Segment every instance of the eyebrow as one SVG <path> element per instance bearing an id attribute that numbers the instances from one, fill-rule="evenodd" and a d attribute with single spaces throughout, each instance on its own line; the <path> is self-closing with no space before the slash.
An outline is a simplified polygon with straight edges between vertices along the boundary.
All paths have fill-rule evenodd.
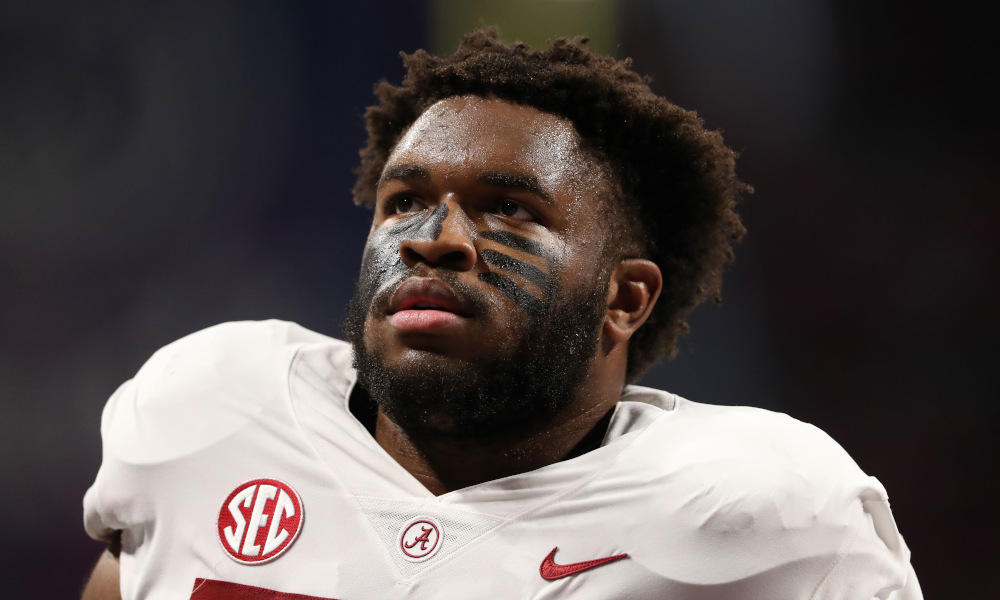
<path id="1" fill-rule="evenodd" d="M 488 171 L 481 174 L 477 177 L 477 181 L 488 186 L 509 189 L 520 189 L 537 195 L 549 204 L 553 204 L 553 199 L 543 188 L 535 176 L 521 173 L 509 172 Z"/>
<path id="2" fill-rule="evenodd" d="M 376 187 L 380 187 L 383 183 L 396 180 L 410 180 L 415 179 L 423 181 L 429 181 L 431 177 L 428 169 L 418 165 L 404 163 L 391 166 L 385 169 L 380 177 Z"/>
<path id="3" fill-rule="evenodd" d="M 549 204 L 555 203 L 550 194 L 546 192 L 535 176 L 516 172 L 487 171 L 478 175 L 476 179 L 479 183 L 498 188 L 523 190 L 536 195 Z M 404 180 L 419 180 L 427 183 L 431 178 L 430 171 L 423 166 L 407 163 L 401 163 L 386 168 L 381 175 L 377 184 L 377 188 L 389 181 Z"/>

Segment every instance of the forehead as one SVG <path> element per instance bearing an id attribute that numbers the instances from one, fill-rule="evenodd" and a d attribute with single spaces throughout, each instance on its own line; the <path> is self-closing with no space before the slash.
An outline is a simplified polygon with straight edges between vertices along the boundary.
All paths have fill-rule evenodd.
<path id="1" fill-rule="evenodd" d="M 474 96 L 446 98 L 431 106 L 416 120 L 398 142 L 386 164 L 411 163 L 426 166 L 443 175 L 457 175 L 470 170 L 511 170 L 533 175 L 548 192 L 578 199 L 585 195 L 597 193 L 604 181 L 601 166 L 581 149 L 580 138 L 570 121 L 528 106 Z"/>

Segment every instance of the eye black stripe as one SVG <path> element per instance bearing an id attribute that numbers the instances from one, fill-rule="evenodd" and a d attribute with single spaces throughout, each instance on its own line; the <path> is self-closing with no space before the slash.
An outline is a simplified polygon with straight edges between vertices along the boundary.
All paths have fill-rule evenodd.
<path id="1" fill-rule="evenodd" d="M 514 249 L 537 256 L 544 256 L 546 253 L 544 247 L 537 242 L 509 232 L 503 231 L 486 231 L 480 233 L 480 237 L 497 242 Z"/>
<path id="2" fill-rule="evenodd" d="M 488 284 L 493 286 L 510 299 L 515 304 L 521 308 L 531 316 L 536 317 L 542 315 L 547 309 L 548 303 L 533 297 L 508 278 L 494 272 L 480 273 L 478 278 Z"/>
<path id="3" fill-rule="evenodd" d="M 420 222 L 415 218 L 411 217 L 402 220 L 399 222 L 389 226 L 385 230 L 388 234 L 394 236 L 410 230 L 418 228 L 420 226 Z"/>
<path id="4" fill-rule="evenodd" d="M 485 249 L 480 253 L 484 261 L 489 264 L 520 275 L 543 290 L 546 294 L 550 293 L 553 282 L 553 278 L 533 265 L 493 250 Z"/>
<path id="5" fill-rule="evenodd" d="M 390 226 L 385 230 L 392 235 L 396 235 L 415 230 L 413 239 L 424 239 L 437 240 L 440 235 L 443 228 L 443 223 L 450 211 L 445 203 L 441 203 L 428 215 L 421 217 L 415 215 L 404 218 L 398 223 Z"/>
<path id="6" fill-rule="evenodd" d="M 437 240 L 439 237 L 443 228 L 443 223 L 449 213 L 449 207 L 442 201 L 432 212 L 429 217 L 427 222 L 421 227 L 421 234 L 429 226 L 432 228 L 429 233 L 431 240 Z"/>

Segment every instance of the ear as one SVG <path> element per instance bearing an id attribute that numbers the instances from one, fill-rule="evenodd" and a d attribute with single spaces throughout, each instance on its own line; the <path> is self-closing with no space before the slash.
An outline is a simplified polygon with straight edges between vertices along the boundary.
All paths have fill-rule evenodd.
<path id="1" fill-rule="evenodd" d="M 658 266 L 650 260 L 634 258 L 622 260 L 615 269 L 610 278 L 607 303 L 608 308 L 604 325 L 604 334 L 614 343 L 627 342 L 635 331 L 645 322 L 657 300 L 662 288 L 662 275 Z"/>

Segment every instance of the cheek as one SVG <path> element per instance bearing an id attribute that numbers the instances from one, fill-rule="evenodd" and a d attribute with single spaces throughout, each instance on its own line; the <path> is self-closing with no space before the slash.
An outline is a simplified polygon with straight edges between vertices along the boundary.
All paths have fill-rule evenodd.
<path id="1" fill-rule="evenodd" d="M 572 283 L 592 283 L 598 278 L 600 273 L 606 268 L 607 254 L 604 243 L 606 235 L 604 226 L 598 223 L 590 222 L 574 226 L 569 234 L 562 242 L 558 250 L 558 259 L 563 275 L 562 279 L 568 286 Z"/>
<path id="2" fill-rule="evenodd" d="M 385 284 L 393 280 L 403 273 L 406 268 L 400 256 L 399 247 L 404 236 L 382 229 L 376 229 L 371 234 L 365 248 L 363 255 L 359 280 L 360 287 L 369 297 Z"/>
<path id="3" fill-rule="evenodd" d="M 558 298 L 553 300 L 553 304 L 563 304 L 567 302 L 580 302 L 584 297 L 595 302 L 606 302 L 607 286 L 609 271 L 609 264 L 600 248 L 583 247 L 575 244 L 566 244 L 560 257 L 561 267 L 558 274 L 558 281 L 562 288 Z"/>

